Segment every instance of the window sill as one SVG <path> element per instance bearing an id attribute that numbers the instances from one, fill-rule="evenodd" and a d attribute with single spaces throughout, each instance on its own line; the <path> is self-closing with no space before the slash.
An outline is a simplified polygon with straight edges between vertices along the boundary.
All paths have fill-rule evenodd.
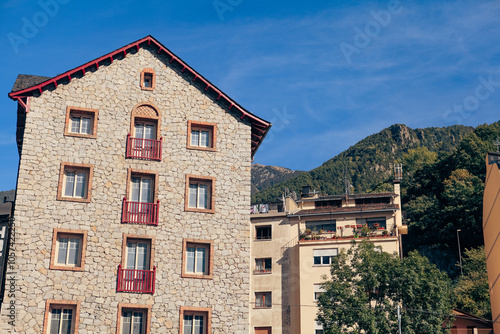
<path id="1" fill-rule="evenodd" d="M 273 307 L 269 306 L 255 306 L 254 309 L 270 309 Z"/>
<path id="2" fill-rule="evenodd" d="M 268 241 L 272 241 L 272 238 L 267 238 L 265 239 L 254 239 L 254 241 L 260 242 L 265 241 L 263 242 Z"/>
<path id="3" fill-rule="evenodd" d="M 208 147 L 194 146 L 189 145 L 188 144 L 187 149 L 191 150 L 208 151 L 215 152 L 217 151 L 216 148 L 210 147 Z"/>
<path id="4" fill-rule="evenodd" d="M 187 207 L 185 210 L 187 212 L 192 212 L 209 213 L 214 214 L 215 212 L 215 210 L 213 209 L 203 209 Z"/>
<path id="5" fill-rule="evenodd" d="M 182 273 L 181 276 L 183 278 L 187 278 L 204 279 L 213 279 L 213 274 L 203 275 L 188 273 Z"/>
<path id="6" fill-rule="evenodd" d="M 332 265 L 330 264 L 314 264 L 313 267 L 329 267 Z"/>
<path id="7" fill-rule="evenodd" d="M 59 270 L 70 271 L 74 271 L 79 272 L 84 271 L 84 267 L 83 266 L 75 267 L 64 266 L 56 265 L 50 265 L 49 268 L 51 270 Z"/>
<path id="8" fill-rule="evenodd" d="M 84 203 L 88 203 L 90 202 L 90 198 L 86 198 L 68 197 L 57 197 L 57 200 L 60 201 L 80 202 Z"/>
<path id="9" fill-rule="evenodd" d="M 72 137 L 87 138 L 92 139 L 96 139 L 97 137 L 97 135 L 93 134 L 86 134 L 72 133 L 66 132 L 65 131 L 64 136 Z"/>
<path id="10" fill-rule="evenodd" d="M 254 269 L 253 274 L 256 275 L 267 275 L 272 274 L 272 271 L 255 271 Z"/>

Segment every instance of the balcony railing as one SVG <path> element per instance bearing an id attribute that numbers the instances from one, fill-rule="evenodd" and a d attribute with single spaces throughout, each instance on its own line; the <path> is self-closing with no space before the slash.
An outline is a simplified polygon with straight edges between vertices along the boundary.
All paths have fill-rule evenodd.
<path id="1" fill-rule="evenodd" d="M 135 138 L 131 137 L 129 133 L 127 136 L 126 158 L 132 158 L 162 161 L 161 160 L 162 156 L 162 138 L 158 140 Z"/>
<path id="2" fill-rule="evenodd" d="M 121 265 L 119 265 L 118 270 L 117 291 L 120 292 L 150 293 L 154 293 L 155 289 L 155 285 L 156 267 L 151 270 L 122 269 Z"/>
<path id="3" fill-rule="evenodd" d="M 159 200 L 155 203 L 147 203 L 127 201 L 125 197 L 123 200 L 122 223 L 133 223 L 154 225 L 158 225 L 159 204 Z"/>

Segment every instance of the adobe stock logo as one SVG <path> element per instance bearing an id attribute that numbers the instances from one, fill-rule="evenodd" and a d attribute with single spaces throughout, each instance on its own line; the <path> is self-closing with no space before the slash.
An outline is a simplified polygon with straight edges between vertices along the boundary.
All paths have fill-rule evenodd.
<path id="1" fill-rule="evenodd" d="M 392 15 L 398 14 L 402 12 L 403 8 L 398 0 L 390 0 L 387 5 L 387 10 L 381 10 L 377 12 L 373 10 L 370 11 L 371 16 L 375 19 L 367 22 L 363 30 L 356 25 L 353 29 L 356 34 L 353 39 L 353 45 L 345 42 L 340 43 L 339 47 L 348 63 L 352 63 L 351 58 L 353 54 L 359 54 L 361 51 L 369 46 L 374 38 L 375 38 L 381 33 L 382 27 L 386 27 L 391 23 Z"/>
<path id="2" fill-rule="evenodd" d="M 500 80 L 495 81 L 493 78 L 493 74 L 489 73 L 488 78 L 481 76 L 478 77 L 479 84 L 474 88 L 474 93 L 465 97 L 461 103 L 455 103 L 443 113 L 443 119 L 449 122 L 458 123 L 468 118 L 480 107 L 481 101 L 487 100 L 500 86 Z"/>
<path id="3" fill-rule="evenodd" d="M 237 6 L 241 4 L 243 0 L 214 0 L 212 4 L 219 17 L 220 21 L 224 21 L 224 14 L 227 12 L 232 12 Z"/>
<path id="4" fill-rule="evenodd" d="M 19 46 L 22 44 L 26 44 L 39 33 L 39 29 L 47 25 L 49 21 L 49 19 L 54 17 L 58 14 L 60 5 L 65 5 L 71 0 L 39 0 L 38 3 L 41 9 L 33 14 L 31 20 L 24 16 L 21 19 L 22 23 L 21 34 L 10 32 L 6 35 L 15 53 L 19 53 Z"/>

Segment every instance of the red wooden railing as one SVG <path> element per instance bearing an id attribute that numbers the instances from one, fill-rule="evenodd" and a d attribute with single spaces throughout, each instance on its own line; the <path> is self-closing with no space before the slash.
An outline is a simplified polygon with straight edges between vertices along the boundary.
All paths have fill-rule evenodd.
<path id="1" fill-rule="evenodd" d="M 154 225 L 158 225 L 159 204 L 159 200 L 155 203 L 149 203 L 135 202 L 127 201 L 125 197 L 123 200 L 122 223 L 133 223 Z"/>
<path id="2" fill-rule="evenodd" d="M 127 135 L 127 139 L 126 158 L 134 158 L 161 161 L 162 155 L 162 138 L 158 140 L 134 138 L 129 134 Z"/>
<path id="3" fill-rule="evenodd" d="M 152 293 L 154 293 L 155 289 L 155 285 L 156 267 L 151 270 L 122 269 L 121 265 L 119 265 L 118 270 L 117 291 L 120 292 Z"/>

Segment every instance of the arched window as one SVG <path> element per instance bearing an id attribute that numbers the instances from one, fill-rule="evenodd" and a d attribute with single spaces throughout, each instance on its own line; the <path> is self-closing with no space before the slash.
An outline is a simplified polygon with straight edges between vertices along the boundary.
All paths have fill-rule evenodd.
<path id="1" fill-rule="evenodd" d="M 132 111 L 130 135 L 128 135 L 126 157 L 131 158 L 161 161 L 162 143 L 162 139 L 160 135 L 160 122 L 161 120 L 158 108 L 149 103 L 140 103 Z"/>

